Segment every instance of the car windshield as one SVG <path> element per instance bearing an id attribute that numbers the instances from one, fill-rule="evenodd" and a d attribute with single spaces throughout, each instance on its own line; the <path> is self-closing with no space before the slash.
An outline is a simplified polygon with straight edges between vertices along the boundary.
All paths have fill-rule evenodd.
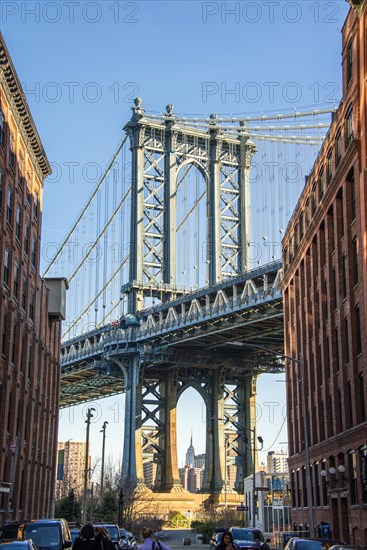
<path id="1" fill-rule="evenodd" d="M 299 550 L 322 550 L 322 543 L 317 541 L 309 541 L 303 540 L 301 541 L 297 541 L 296 545 L 296 549 Z"/>
<path id="2" fill-rule="evenodd" d="M 264 538 L 261 532 L 259 531 L 254 530 L 238 529 L 233 529 L 232 532 L 233 539 L 243 541 L 259 541 L 264 542 Z"/>
<path id="3" fill-rule="evenodd" d="M 25 526 L 25 538 L 32 540 L 38 548 L 52 548 L 56 547 L 60 545 L 60 540 L 59 529 L 57 525 L 38 525 L 30 524 Z"/>
<path id="4" fill-rule="evenodd" d="M 119 539 L 119 531 L 117 527 L 113 526 L 104 526 L 108 532 L 109 535 L 112 541 L 118 541 Z"/>

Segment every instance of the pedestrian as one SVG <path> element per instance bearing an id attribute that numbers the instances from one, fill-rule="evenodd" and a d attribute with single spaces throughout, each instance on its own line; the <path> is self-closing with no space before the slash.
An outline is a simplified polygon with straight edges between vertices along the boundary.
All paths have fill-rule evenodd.
<path id="1" fill-rule="evenodd" d="M 72 548 L 72 550 L 91 550 L 91 547 L 95 540 L 95 533 L 93 525 L 89 523 L 84 525 L 81 529 L 79 534 L 74 541 Z"/>
<path id="2" fill-rule="evenodd" d="M 216 550 L 239 550 L 239 546 L 235 543 L 234 543 L 232 534 L 228 531 L 225 531 L 222 536 L 221 539 L 220 543 L 216 546 Z"/>
<path id="3" fill-rule="evenodd" d="M 90 550 L 117 550 L 115 543 L 111 539 L 106 528 L 101 526 L 95 526 L 95 540 L 91 546 Z"/>
<path id="4" fill-rule="evenodd" d="M 148 527 L 143 527 L 142 530 L 143 543 L 138 546 L 138 550 L 171 550 L 167 545 L 153 537 L 153 530 Z"/>

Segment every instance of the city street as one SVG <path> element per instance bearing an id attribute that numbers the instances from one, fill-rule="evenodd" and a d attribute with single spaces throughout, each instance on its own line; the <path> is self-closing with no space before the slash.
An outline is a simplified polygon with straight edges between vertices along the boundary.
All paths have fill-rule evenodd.
<path id="1" fill-rule="evenodd" d="M 196 539 L 196 532 L 190 529 L 165 529 L 164 531 L 168 537 L 163 542 L 168 546 L 174 550 L 203 550 L 209 548 L 208 544 L 204 545 L 195 543 Z M 190 546 L 183 546 L 183 539 L 187 537 L 191 539 L 192 542 Z"/>

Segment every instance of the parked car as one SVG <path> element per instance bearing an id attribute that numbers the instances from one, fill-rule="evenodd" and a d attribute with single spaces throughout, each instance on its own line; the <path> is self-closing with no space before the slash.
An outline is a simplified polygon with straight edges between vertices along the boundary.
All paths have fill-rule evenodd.
<path id="1" fill-rule="evenodd" d="M 26 539 L 28 540 L 14 540 L 12 541 L 0 540 L 0 549 L 3 550 L 38 550 L 32 540 Z"/>
<path id="2" fill-rule="evenodd" d="M 111 523 L 96 523 L 95 522 L 94 527 L 104 527 L 107 531 L 111 540 L 115 545 L 116 546 L 116 550 L 122 550 L 122 540 L 120 534 L 120 530 L 117 524 Z"/>
<path id="3" fill-rule="evenodd" d="M 248 549 L 252 549 L 271 550 L 269 545 L 270 539 L 265 539 L 263 533 L 258 529 L 246 528 L 232 527 L 228 530 L 232 535 L 234 542 L 239 546 L 241 550 Z"/>
<path id="4" fill-rule="evenodd" d="M 129 550 L 135 547 L 136 542 L 135 538 L 132 533 L 128 532 L 124 529 L 120 527 L 120 547 L 124 550 Z"/>
<path id="5" fill-rule="evenodd" d="M 80 530 L 79 528 L 72 528 L 71 527 L 70 532 L 72 543 L 74 543 L 74 540 L 79 536 Z"/>
<path id="6" fill-rule="evenodd" d="M 343 545 L 346 543 L 329 539 L 315 538 L 311 539 L 307 539 L 296 537 L 292 537 L 287 543 L 284 548 L 284 550 L 329 550 L 332 546 L 339 545 Z"/>
<path id="7" fill-rule="evenodd" d="M 39 550 L 63 550 L 72 546 L 71 534 L 66 520 L 60 519 L 39 519 L 39 520 L 11 522 L 2 527 L 0 533 L 0 539 L 13 538 L 20 540 L 31 539 Z M 10 532 L 14 535 L 9 537 Z"/>

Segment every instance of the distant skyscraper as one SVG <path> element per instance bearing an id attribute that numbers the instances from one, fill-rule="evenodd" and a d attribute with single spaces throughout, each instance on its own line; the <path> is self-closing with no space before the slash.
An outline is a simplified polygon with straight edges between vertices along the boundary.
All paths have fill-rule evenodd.
<path id="1" fill-rule="evenodd" d="M 269 451 L 267 457 L 267 470 L 266 468 L 267 473 L 283 473 L 288 472 L 288 455 L 283 452 L 277 453 L 273 451 Z"/>
<path id="2" fill-rule="evenodd" d="M 205 453 L 200 454 L 194 456 L 194 467 L 197 468 L 201 468 L 205 467 Z"/>
<path id="3" fill-rule="evenodd" d="M 72 488 L 76 496 L 79 497 L 82 495 L 84 483 L 85 461 L 85 455 L 86 443 L 83 441 L 73 441 L 69 440 L 65 442 L 58 442 L 58 463 L 56 487 L 56 498 L 61 498 L 67 496 Z M 89 447 L 89 470 L 90 471 L 91 462 L 90 449 Z"/>
<path id="4" fill-rule="evenodd" d="M 195 450 L 193 446 L 193 441 L 192 432 L 191 434 L 190 445 L 187 450 L 186 454 L 186 458 L 185 465 L 190 465 L 194 466 L 195 462 Z"/>

